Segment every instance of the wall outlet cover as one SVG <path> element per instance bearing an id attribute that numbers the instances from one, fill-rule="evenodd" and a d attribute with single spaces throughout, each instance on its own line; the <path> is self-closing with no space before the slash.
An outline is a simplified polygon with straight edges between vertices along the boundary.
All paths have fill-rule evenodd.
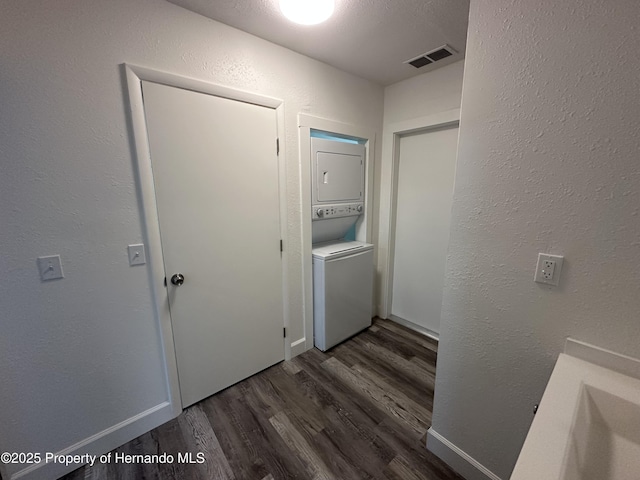
<path id="1" fill-rule="evenodd" d="M 558 286 L 563 262 L 563 256 L 554 255 L 539 253 L 534 279 L 535 282 Z"/>
<path id="2" fill-rule="evenodd" d="M 133 244 L 128 246 L 128 254 L 129 262 L 130 266 L 139 265 L 144 265 L 146 262 L 146 257 L 145 248 L 144 244 Z"/>
<path id="3" fill-rule="evenodd" d="M 64 278 L 64 276 L 62 268 L 60 255 L 54 255 L 48 256 L 38 257 L 37 261 L 38 269 L 40 274 L 41 280 L 45 281 L 59 279 Z"/>

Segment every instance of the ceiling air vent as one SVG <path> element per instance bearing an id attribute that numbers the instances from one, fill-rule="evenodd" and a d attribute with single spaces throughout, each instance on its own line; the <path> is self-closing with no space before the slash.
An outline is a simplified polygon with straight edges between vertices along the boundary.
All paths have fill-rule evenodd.
<path id="1" fill-rule="evenodd" d="M 449 45 L 444 45 L 412 59 L 408 60 L 404 62 L 413 66 L 416 68 L 420 68 L 424 66 L 438 61 L 451 56 L 458 52 Z"/>
<path id="2" fill-rule="evenodd" d="M 415 59 L 407 62 L 408 63 L 416 68 L 419 68 L 429 64 L 434 63 L 430 59 L 424 56 Z"/>

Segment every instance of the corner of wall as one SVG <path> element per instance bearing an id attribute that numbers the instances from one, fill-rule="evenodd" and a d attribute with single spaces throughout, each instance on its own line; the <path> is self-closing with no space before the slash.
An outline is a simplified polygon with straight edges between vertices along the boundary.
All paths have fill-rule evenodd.
<path id="1" fill-rule="evenodd" d="M 482 465 L 472 457 L 442 436 L 431 427 L 427 433 L 427 449 L 433 453 L 450 466 L 454 470 L 460 474 L 467 480 L 502 480 L 501 478 Z"/>

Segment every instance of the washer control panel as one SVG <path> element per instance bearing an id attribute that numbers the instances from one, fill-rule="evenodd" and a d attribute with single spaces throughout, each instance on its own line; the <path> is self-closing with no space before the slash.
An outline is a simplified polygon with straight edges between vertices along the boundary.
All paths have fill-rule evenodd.
<path id="1" fill-rule="evenodd" d="M 314 206 L 312 210 L 312 220 L 319 220 L 332 218 L 361 215 L 364 211 L 364 205 L 361 201 L 357 203 L 346 203 Z"/>

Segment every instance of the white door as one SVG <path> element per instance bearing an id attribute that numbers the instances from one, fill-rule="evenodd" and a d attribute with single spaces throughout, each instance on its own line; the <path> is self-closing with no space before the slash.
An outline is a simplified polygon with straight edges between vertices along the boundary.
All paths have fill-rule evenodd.
<path id="1" fill-rule="evenodd" d="M 401 137 L 398 166 L 398 177 L 395 221 L 396 219 L 391 314 L 408 321 L 439 335 L 444 274 L 449 235 L 457 145 L 458 127 L 444 129 L 422 132 Z"/>
<path id="2" fill-rule="evenodd" d="M 171 318 L 172 322 L 182 403 L 186 407 L 275 363 L 284 359 L 282 275 L 280 233 L 276 114 L 274 109 L 150 82 L 142 82 L 145 113 L 150 147 Z M 175 274 L 184 275 L 184 283 L 179 287 L 171 282 Z"/>

